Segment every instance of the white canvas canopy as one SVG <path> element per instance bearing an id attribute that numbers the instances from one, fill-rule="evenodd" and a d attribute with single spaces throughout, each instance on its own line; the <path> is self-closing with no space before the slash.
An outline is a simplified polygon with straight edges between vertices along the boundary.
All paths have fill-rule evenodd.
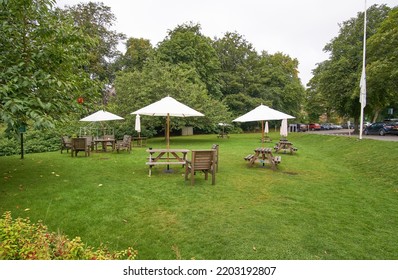
<path id="1" fill-rule="evenodd" d="M 296 118 L 292 116 L 276 110 L 269 107 L 261 104 L 261 105 L 257 107 L 249 112 L 233 120 L 235 122 L 241 122 L 260 121 L 290 119 Z"/>
<path id="2" fill-rule="evenodd" d="M 268 121 L 266 121 L 265 124 L 264 133 L 268 134 L 269 132 L 269 128 Z"/>
<path id="3" fill-rule="evenodd" d="M 80 119 L 80 121 L 91 122 L 109 121 L 112 120 L 121 120 L 125 119 L 112 113 L 108 112 L 104 110 L 100 110 L 84 118 Z"/>
<path id="4" fill-rule="evenodd" d="M 280 132 L 281 137 L 282 137 L 286 138 L 288 134 L 288 126 L 287 119 L 283 119 L 281 123 Z"/>
<path id="5" fill-rule="evenodd" d="M 136 115 L 135 124 L 135 129 L 139 134 L 140 136 L 141 128 L 140 115 L 138 114 Z"/>
<path id="6" fill-rule="evenodd" d="M 274 120 L 291 119 L 295 118 L 295 117 L 271 108 L 262 104 L 261 105 L 252 110 L 245 114 L 233 120 L 233 122 L 242 122 L 261 121 L 262 123 L 262 142 L 264 142 L 264 121 Z"/>
<path id="7" fill-rule="evenodd" d="M 190 117 L 203 116 L 205 115 L 195 110 L 180 102 L 169 96 L 165 97 L 160 100 L 140 109 L 131 113 L 132 114 L 136 114 L 152 116 L 167 116 L 166 134 L 167 148 L 169 148 L 169 143 L 170 121 L 170 116 L 183 117 Z"/>

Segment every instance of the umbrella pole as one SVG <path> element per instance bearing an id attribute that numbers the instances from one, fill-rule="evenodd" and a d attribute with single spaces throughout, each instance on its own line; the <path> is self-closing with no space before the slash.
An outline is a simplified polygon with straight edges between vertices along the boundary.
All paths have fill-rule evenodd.
<path id="1" fill-rule="evenodd" d="M 170 132 L 169 125 L 170 120 L 169 119 L 170 117 L 168 112 L 166 122 L 166 146 L 168 150 L 169 148 L 169 142 L 170 134 L 169 136 Z"/>
<path id="2" fill-rule="evenodd" d="M 262 143 L 262 147 L 264 147 L 264 120 L 262 120 L 262 141 L 261 139 Z"/>

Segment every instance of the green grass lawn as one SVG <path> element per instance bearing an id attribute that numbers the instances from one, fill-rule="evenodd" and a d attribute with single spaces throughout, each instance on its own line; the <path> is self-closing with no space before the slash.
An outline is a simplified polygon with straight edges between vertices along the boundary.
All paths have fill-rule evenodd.
<path id="1" fill-rule="evenodd" d="M 213 143 L 220 144 L 220 160 L 215 187 L 200 174 L 196 175 L 194 187 L 190 186 L 190 181 L 185 182 L 182 167 L 173 166 L 173 173 L 163 173 L 164 166 L 153 167 L 152 177 L 148 177 L 145 148 L 133 148 L 132 153 L 92 153 L 89 158 L 81 154 L 76 158 L 57 152 L 25 155 L 24 161 L 18 156 L 0 157 L 0 212 L 11 211 L 14 217 L 29 217 L 34 222 L 41 220 L 53 231 L 59 231 L 71 237 L 80 236 L 86 244 L 95 247 L 102 243 L 115 250 L 122 250 L 132 245 L 138 252 L 138 259 L 282 259 L 398 259 L 398 143 L 372 140 L 358 140 L 354 137 L 344 137 L 297 133 L 291 133 L 288 138 L 299 149 L 296 155 L 281 154 L 283 160 L 276 171 L 258 166 L 249 168 L 243 158 L 260 145 L 260 134 L 247 134 L 231 135 L 231 139 L 219 139 L 214 135 L 203 135 L 171 137 L 172 148 L 210 148 Z M 164 139 L 156 138 L 148 140 L 148 145 L 155 148 L 165 148 Z M 274 133 L 271 138 L 278 141 L 279 135 Z M 274 143 L 266 143 L 265 147 L 273 147 Z"/>

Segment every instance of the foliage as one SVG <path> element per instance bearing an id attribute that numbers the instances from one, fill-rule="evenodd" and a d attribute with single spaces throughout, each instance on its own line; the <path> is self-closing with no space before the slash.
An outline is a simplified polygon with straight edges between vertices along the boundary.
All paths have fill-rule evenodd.
<path id="1" fill-rule="evenodd" d="M 74 6 L 66 6 L 63 12 L 72 16 L 76 25 L 88 36 L 98 44 L 94 45 L 86 45 L 86 50 L 85 51 L 89 56 L 89 63 L 86 68 L 86 71 L 93 77 L 95 77 L 102 81 L 110 83 L 113 81 L 115 75 L 111 66 L 112 62 L 121 55 L 117 48 L 120 41 L 125 39 L 125 35 L 110 29 L 116 20 L 116 16 L 112 13 L 111 8 L 100 2 L 96 3 L 92 2 L 87 3 L 80 3 Z"/>
<path id="2" fill-rule="evenodd" d="M 214 49 L 210 38 L 204 36 L 200 31 L 201 28 L 199 24 L 190 23 L 177 26 L 174 30 L 169 31 L 168 36 L 163 41 L 159 43 L 156 54 L 159 59 L 166 62 L 177 65 L 182 64 L 186 64 L 195 69 L 201 80 L 206 86 L 206 88 L 210 96 L 216 99 L 220 99 L 221 95 L 219 83 L 219 78 L 220 62 Z"/>
<path id="3" fill-rule="evenodd" d="M 75 127 L 70 124 L 64 127 L 59 122 L 55 128 L 50 130 L 42 129 L 41 130 L 35 129 L 29 129 L 23 134 L 24 152 L 26 154 L 39 153 L 43 152 L 58 151 L 60 148 L 60 136 L 65 135 L 71 136 L 78 131 L 78 127 Z M 21 143 L 20 134 L 8 134 L 4 132 L 0 134 L 0 156 L 6 156 L 20 154 L 21 150 L 20 149 Z"/>
<path id="4" fill-rule="evenodd" d="M 16 131 L 22 124 L 30 124 L 35 128 L 48 127 L 53 127 L 56 120 L 63 120 L 72 113 L 77 112 L 81 109 L 75 100 L 83 91 L 89 96 L 95 95 L 97 85 L 83 69 L 87 59 L 87 54 L 85 47 L 94 43 L 77 29 L 69 19 L 57 11 L 51 10 L 54 0 L 14 0 L 0 3 L 1 7 L 0 14 L 0 44 L 3 50 L 0 55 L 0 118 L 8 126 L 10 131 Z"/>
<path id="5" fill-rule="evenodd" d="M 29 218 L 21 218 L 13 219 L 10 211 L 5 212 L 0 220 L 0 259 L 5 260 L 116 260 L 127 259 L 132 260 L 136 258 L 137 252 L 131 248 L 117 252 L 110 252 L 104 245 L 96 249 L 87 246 L 82 241 L 80 237 L 76 237 L 71 240 L 66 236 L 59 233 L 52 233 L 48 232 L 48 228 L 40 221 L 36 224 L 30 222 Z"/>
<path id="6" fill-rule="evenodd" d="M 330 58 L 326 61 L 318 66 L 314 73 L 314 82 L 310 83 L 312 95 L 316 92 L 323 96 L 324 108 L 333 108 L 339 115 L 347 118 L 353 117 L 356 123 L 358 123 L 360 113 L 359 94 L 359 82 L 362 70 L 363 40 L 363 35 L 364 13 L 358 13 L 357 17 L 343 22 L 340 27 L 339 35 L 331 40 L 331 42 L 325 46 L 324 50 L 330 53 Z M 390 9 L 384 5 L 373 5 L 367 9 L 367 38 L 370 40 L 374 35 L 378 33 L 378 29 L 386 18 Z M 386 106 L 388 102 L 382 95 L 382 91 L 378 90 L 369 83 L 367 91 L 372 100 L 378 99 L 382 103 L 376 102 L 368 102 L 365 111 L 368 115 L 377 114 L 381 107 Z M 369 57 L 369 60 L 373 60 L 378 59 Z M 386 76 L 391 75 L 388 73 L 384 73 Z M 371 76 L 367 76 L 371 80 Z"/>
<path id="7" fill-rule="evenodd" d="M 243 93 L 246 95 L 251 96 L 251 91 L 247 89 L 257 82 L 253 77 L 253 73 L 258 66 L 258 61 L 259 59 L 257 54 L 251 43 L 250 43 L 241 35 L 237 33 L 226 32 L 222 38 L 216 39 L 214 40 L 213 45 L 219 58 L 221 65 L 220 81 L 221 89 L 224 98 L 232 94 L 238 94 Z"/>
<path id="8" fill-rule="evenodd" d="M 115 82 L 115 86 L 118 93 L 111 101 L 115 104 L 116 112 L 124 116 L 127 116 L 126 120 L 133 128 L 134 118 L 130 113 L 158 100 L 168 95 L 204 114 L 206 117 L 184 118 L 173 118 L 171 125 L 171 130 L 178 130 L 185 126 L 192 126 L 207 132 L 214 131 L 216 122 L 224 122 L 230 118 L 227 108 L 223 103 L 212 98 L 207 93 L 206 86 L 201 80 L 194 68 L 186 64 L 175 65 L 154 60 L 147 63 L 142 71 L 119 73 Z M 141 116 L 141 125 L 150 131 L 158 127 L 158 131 L 162 131 L 165 125 L 164 118 L 158 118 Z"/>
<path id="9" fill-rule="evenodd" d="M 233 115 L 237 116 L 247 112 L 249 108 L 254 108 L 262 103 L 266 104 L 275 109 L 284 111 L 295 116 L 299 119 L 305 92 L 298 77 L 298 63 L 297 59 L 293 59 L 288 56 L 281 53 L 269 54 L 263 51 L 260 56 L 252 46 L 241 34 L 228 32 L 223 37 L 214 41 L 214 45 L 221 63 L 221 87 L 225 102 L 229 107 Z M 245 106 L 248 104 L 252 106 Z"/>
<path id="10" fill-rule="evenodd" d="M 126 71 L 142 70 L 145 64 L 153 55 L 154 51 L 151 44 L 149 40 L 141 38 L 140 39 L 134 38 L 129 38 L 126 43 L 126 51 L 121 59 L 119 67 Z"/>
<path id="11" fill-rule="evenodd" d="M 394 7 L 390 12 L 386 18 L 381 24 L 376 34 L 369 38 L 368 43 L 368 51 L 367 80 L 367 86 L 372 89 L 367 96 L 368 102 L 372 107 L 375 115 L 373 120 L 376 120 L 380 112 L 387 106 L 398 107 L 398 72 L 397 68 L 398 62 L 398 52 L 397 48 L 398 44 L 398 7 Z"/>

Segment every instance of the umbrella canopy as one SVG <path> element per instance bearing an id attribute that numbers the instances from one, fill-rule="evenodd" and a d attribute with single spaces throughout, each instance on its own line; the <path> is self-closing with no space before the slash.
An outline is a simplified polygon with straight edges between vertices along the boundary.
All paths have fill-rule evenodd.
<path id="1" fill-rule="evenodd" d="M 287 119 L 283 119 L 281 123 L 280 131 L 280 135 L 283 137 L 287 137 L 288 133 L 288 126 Z"/>
<path id="2" fill-rule="evenodd" d="M 167 148 L 169 148 L 169 144 L 170 116 L 183 117 L 188 117 L 203 116 L 205 115 L 195 110 L 180 102 L 169 96 L 168 96 L 158 101 L 151 104 L 136 111 L 130 114 L 136 114 L 154 116 L 166 116 L 167 118 L 166 134 Z"/>
<path id="3" fill-rule="evenodd" d="M 93 122 L 105 121 L 116 120 L 121 120 L 125 119 L 121 117 L 109 112 L 102 110 L 100 110 L 84 118 L 80 119 L 80 121 Z"/>
<path id="4" fill-rule="evenodd" d="M 257 107 L 249 112 L 233 120 L 235 122 L 241 122 L 260 121 L 275 120 L 288 119 L 292 119 L 296 117 L 294 117 L 289 115 L 271 108 L 267 106 L 261 104 L 261 105 Z"/>
<path id="5" fill-rule="evenodd" d="M 136 115 L 135 124 L 135 129 L 139 134 L 141 131 L 140 116 L 139 114 Z"/>
<path id="6" fill-rule="evenodd" d="M 232 121 L 237 122 L 242 122 L 261 121 L 262 123 L 262 141 L 264 144 L 264 121 L 271 120 L 291 119 L 295 118 L 295 117 L 271 108 L 262 104 L 261 105 L 252 110 L 245 114 Z"/>

